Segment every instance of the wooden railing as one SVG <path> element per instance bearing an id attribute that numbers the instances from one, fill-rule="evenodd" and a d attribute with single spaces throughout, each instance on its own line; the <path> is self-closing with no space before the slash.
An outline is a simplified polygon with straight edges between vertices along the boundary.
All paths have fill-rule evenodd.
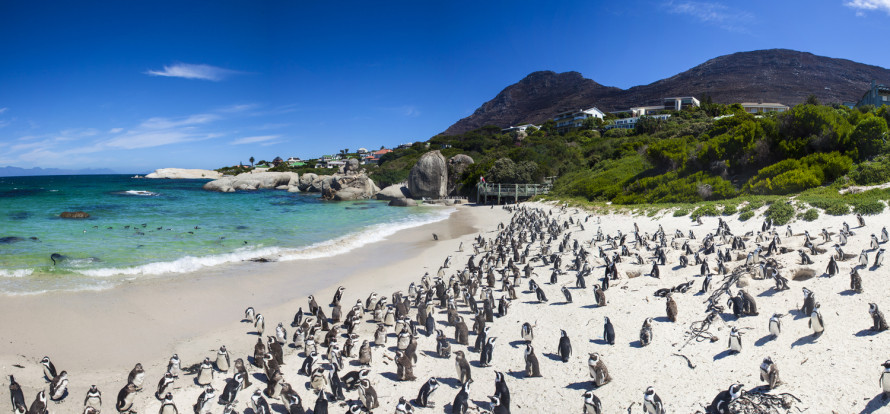
<path id="1" fill-rule="evenodd" d="M 516 202 L 523 198 L 530 198 L 539 195 L 549 193 L 552 187 L 552 183 L 548 182 L 544 184 L 514 184 L 492 183 L 480 182 L 477 186 L 477 201 L 487 205 L 489 197 L 496 198 L 498 204 L 500 204 L 502 198 Z"/>

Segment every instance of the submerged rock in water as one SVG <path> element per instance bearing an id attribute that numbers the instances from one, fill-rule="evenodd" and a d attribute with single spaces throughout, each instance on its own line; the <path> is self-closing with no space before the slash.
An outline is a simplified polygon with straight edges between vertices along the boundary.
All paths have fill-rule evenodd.
<path id="1" fill-rule="evenodd" d="M 24 239 L 14 236 L 9 236 L 5 237 L 0 237 L 0 244 L 9 244 L 21 241 L 25 240 Z"/>
<path id="2" fill-rule="evenodd" d="M 407 198 L 397 198 L 399 199 L 394 199 L 389 202 L 388 206 L 406 207 L 417 206 L 417 202 L 413 199 Z"/>
<path id="3" fill-rule="evenodd" d="M 76 211 L 74 212 L 62 212 L 59 217 L 63 218 L 76 219 L 88 218 L 91 216 L 87 213 L 82 211 Z"/>

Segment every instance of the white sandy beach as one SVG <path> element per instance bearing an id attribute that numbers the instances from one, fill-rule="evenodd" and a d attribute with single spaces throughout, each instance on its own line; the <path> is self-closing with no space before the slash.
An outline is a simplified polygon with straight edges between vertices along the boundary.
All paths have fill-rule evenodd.
<path id="1" fill-rule="evenodd" d="M 426 378 L 436 377 L 442 385 L 431 397 L 437 408 L 415 408 L 415 412 L 448 412 L 459 386 L 454 366 L 454 351 L 463 350 L 472 365 L 471 407 L 488 408 L 488 396 L 494 395 L 495 370 L 507 374 L 513 413 L 582 412 L 584 391 L 593 389 L 587 369 L 588 353 L 599 352 L 614 379 L 595 391 L 607 413 L 641 413 L 644 389 L 653 385 L 669 412 L 703 412 L 716 394 L 739 382 L 747 391 L 764 384 L 759 378 L 759 364 L 768 355 L 779 367 L 783 383 L 772 393 L 789 393 L 801 399 L 790 412 L 849 413 L 890 411 L 881 399 L 878 383 L 890 333 L 872 333 L 868 302 L 889 310 L 887 266 L 861 269 L 864 293 L 850 292 L 849 271 L 857 259 L 840 262 L 839 276 L 790 281 L 792 272 L 801 267 L 797 249 L 803 244 L 803 236 L 785 237 L 785 227 L 778 229 L 783 245 L 794 251 L 776 256 L 791 290 L 775 291 L 773 280 L 750 280 L 746 290 L 756 298 L 759 315 L 736 319 L 728 309 L 709 327 L 717 342 L 688 340 L 689 324 L 705 319 L 705 295 L 697 295 L 702 279 L 692 257 L 688 268 L 676 268 L 680 251 L 667 247 L 667 261 L 660 279 L 647 276 L 651 265 L 618 264 L 620 278 L 606 291 L 607 307 L 596 307 L 591 286 L 599 283 L 604 271 L 595 246 L 587 247 L 600 226 L 604 234 L 633 233 L 633 222 L 651 236 L 661 224 L 670 240 L 677 229 L 696 232 L 691 244 L 697 251 L 704 236 L 717 230 L 717 217 L 705 217 L 699 226 L 686 217 L 634 217 L 626 215 L 596 215 L 539 204 L 523 204 L 545 209 L 561 222 L 572 216 L 577 224 L 568 230 L 592 255 L 586 289 L 575 289 L 575 271 L 564 272 L 556 285 L 548 284 L 553 267 L 536 260 L 534 278 L 546 292 L 549 302 L 539 303 L 522 278 L 508 315 L 490 322 L 490 336 L 497 337 L 491 367 L 480 368 L 471 330 L 468 347 L 452 342 L 452 358 L 437 358 L 435 336 L 418 335 L 417 381 L 395 382 L 396 364 L 383 356 L 394 356 L 395 333 L 390 331 L 387 346 L 374 349 L 370 379 L 380 398 L 380 413 L 393 413 L 399 397 L 414 399 Z M 48 354 L 58 369 L 69 371 L 70 395 L 59 405 L 49 403 L 52 412 L 82 412 L 82 398 L 92 383 L 103 392 L 103 412 L 114 412 L 114 400 L 134 365 L 140 361 L 146 369 L 146 385 L 133 406 L 137 412 L 156 412 L 161 404 L 152 396 L 171 354 L 178 353 L 185 367 L 215 356 L 218 346 L 226 345 L 233 359 L 251 357 L 256 339 L 251 325 L 240 322 L 246 306 L 253 306 L 266 317 L 266 335 L 272 335 L 279 321 L 292 333 L 290 324 L 298 307 L 308 311 L 307 296 L 312 293 L 328 315 L 330 299 L 338 286 L 347 286 L 341 302 L 344 310 L 373 291 L 386 297 L 419 281 L 426 271 L 434 278 L 445 257 L 452 255 L 452 266 L 446 270 L 446 280 L 465 266 L 477 234 L 493 240 L 499 223 L 509 222 L 510 214 L 499 207 L 461 207 L 449 220 L 402 231 L 391 237 L 338 256 L 301 261 L 239 264 L 214 268 L 191 275 L 141 281 L 99 292 L 54 293 L 25 297 L 5 297 L 0 303 L 0 321 L 7 332 L 0 344 L 0 363 L 4 375 L 14 374 L 30 404 L 38 390 L 47 389 L 38 360 Z M 812 256 L 817 276 L 824 272 L 835 240 L 823 244 L 819 233 L 824 226 L 835 236 L 845 220 L 854 229 L 844 252 L 858 255 L 890 215 L 866 216 L 866 228 L 857 228 L 855 217 L 821 216 L 817 222 L 791 222 L 795 235 L 809 229 L 815 243 L 829 252 Z M 304 357 L 302 350 L 285 347 L 284 380 L 295 387 L 306 409 L 312 408 L 316 397 L 307 389 L 308 377 L 297 374 Z M 535 346 L 543 378 L 526 378 L 520 327 L 523 322 L 535 324 Z M 807 318 L 797 312 L 803 303 L 802 287 L 814 291 L 826 323 L 825 334 L 813 338 Z M 175 381 L 173 395 L 180 412 L 190 411 L 202 389 L 189 374 Z M 689 293 L 674 293 L 680 313 L 675 324 L 665 318 L 665 299 L 653 296 L 653 291 L 691 280 L 695 282 Z M 263 370 L 250 366 L 252 386 L 239 394 L 235 412 L 253 413 L 248 397 L 257 389 L 265 389 Z M 726 218 L 734 235 L 760 230 L 761 216 L 742 223 L 734 217 Z M 574 349 L 568 364 L 556 358 L 560 329 L 567 331 Z M 728 332 L 733 325 L 743 331 L 743 351 L 735 356 L 727 352 Z M 653 343 L 639 347 L 639 330 L 646 317 L 655 318 Z M 774 340 L 768 333 L 768 319 L 774 313 L 784 314 L 782 333 Z M 603 342 L 603 317 L 609 317 L 617 330 L 615 346 Z M 376 326 L 367 315 L 357 334 L 372 342 Z M 455 328 L 447 325 L 444 310 L 436 306 L 435 319 L 452 340 Z M 212 386 L 220 393 L 232 371 L 217 374 Z M 574 303 L 565 303 L 560 287 L 569 286 Z M 463 304 L 458 309 L 471 327 L 473 316 Z M 347 412 L 347 406 L 331 402 L 330 413 Z M 572 262 L 571 246 L 563 256 L 563 271 Z M 340 374 L 359 368 L 351 357 Z M 502 296 L 500 281 L 493 290 L 496 300 Z M 730 270 L 744 263 L 743 259 L 726 264 Z M 355 391 L 345 393 L 349 402 L 359 398 Z M 721 276 L 715 274 L 711 288 L 719 287 Z M 748 252 L 756 245 L 752 237 L 747 243 Z M 643 275 L 629 279 L 627 273 L 636 271 Z M 647 260 L 652 254 L 643 250 L 639 254 Z"/>

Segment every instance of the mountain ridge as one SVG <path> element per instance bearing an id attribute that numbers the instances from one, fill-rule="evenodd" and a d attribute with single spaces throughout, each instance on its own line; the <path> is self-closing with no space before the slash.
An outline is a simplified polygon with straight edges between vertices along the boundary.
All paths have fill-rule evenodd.
<path id="1" fill-rule="evenodd" d="M 787 49 L 767 49 L 728 54 L 710 59 L 681 73 L 644 85 L 639 85 L 624 89 L 602 85 L 576 72 L 535 71 L 513 84 L 506 87 L 492 99 L 484 103 L 472 114 L 454 123 L 442 133 L 447 135 L 458 134 L 487 125 L 504 127 L 526 123 L 540 123 L 562 110 L 596 107 L 604 111 L 614 111 L 654 103 L 665 97 L 709 95 L 715 103 L 758 102 L 777 102 L 790 106 L 803 102 L 811 93 L 824 103 L 838 103 L 858 100 L 868 88 L 872 79 L 882 83 L 890 83 L 890 70 L 878 66 Z"/>

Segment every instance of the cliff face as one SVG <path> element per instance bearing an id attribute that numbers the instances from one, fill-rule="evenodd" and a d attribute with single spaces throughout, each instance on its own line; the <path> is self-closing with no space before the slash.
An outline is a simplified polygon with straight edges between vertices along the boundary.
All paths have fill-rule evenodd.
<path id="1" fill-rule="evenodd" d="M 818 56 L 809 53 L 783 49 L 774 49 L 748 52 L 741 52 L 714 58 L 680 74 L 646 85 L 636 86 L 626 90 L 601 85 L 575 72 L 557 73 L 549 71 L 534 72 L 515 84 L 508 86 L 493 99 L 485 103 L 471 115 L 450 126 L 444 134 L 457 134 L 487 125 L 496 125 L 502 127 L 524 123 L 541 123 L 562 110 L 595 107 L 609 111 L 650 104 L 658 104 L 661 97 L 709 95 L 716 103 L 757 102 L 778 102 L 791 106 L 803 102 L 811 93 L 824 103 L 857 101 L 868 88 L 872 79 L 885 84 L 890 83 L 890 70 L 847 60 Z"/>

